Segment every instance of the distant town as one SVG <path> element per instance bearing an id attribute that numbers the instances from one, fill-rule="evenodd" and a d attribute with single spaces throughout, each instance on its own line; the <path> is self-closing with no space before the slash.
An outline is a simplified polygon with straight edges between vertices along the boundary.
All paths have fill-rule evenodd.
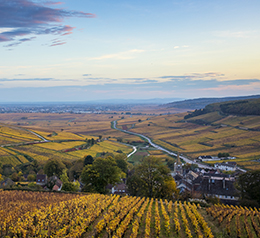
<path id="1" fill-rule="evenodd" d="M 53 103 L 48 103 L 44 104 L 7 104 L 3 105 L 3 103 L 0 107 L 0 113 L 109 113 L 107 114 L 113 113 L 118 114 L 114 111 L 130 111 L 132 107 L 134 105 L 126 104 L 92 104 L 88 103 L 84 104 L 83 103 L 79 104 L 73 103 L 63 103 L 57 104 Z M 128 113 L 131 114 L 130 112 Z"/>

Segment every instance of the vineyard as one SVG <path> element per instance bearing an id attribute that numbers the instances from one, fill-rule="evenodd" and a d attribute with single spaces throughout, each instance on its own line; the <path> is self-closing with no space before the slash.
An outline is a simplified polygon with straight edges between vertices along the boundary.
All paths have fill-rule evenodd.
<path id="1" fill-rule="evenodd" d="M 225 205 L 214 205 L 207 209 L 207 213 L 211 215 L 219 224 L 219 225 L 226 229 L 228 236 L 233 237 L 260 237 L 260 210 L 253 208 L 255 209 L 244 207 L 233 206 Z"/>
<path id="2" fill-rule="evenodd" d="M 198 205 L 187 202 L 182 203 L 177 201 L 173 202 L 172 201 L 126 196 L 93 194 L 85 195 L 54 193 L 26 192 L 19 191 L 0 191 L 0 237 L 115 237 L 113 238 L 121 237 L 192 237 L 219 237 L 220 233 L 222 234 L 218 228 L 218 223 L 225 224 L 228 234 L 233 234 L 238 227 L 237 233 L 238 237 L 259 237 L 259 217 L 260 213 L 257 209 L 253 210 L 252 209 L 224 206 L 213 206 L 206 211 Z M 208 223 L 208 220 L 219 220 L 217 221 Z"/>
<path id="3" fill-rule="evenodd" d="M 40 139 L 26 130 L 28 129 L 41 135 L 53 142 L 35 145 L 29 145 L 11 150 L 5 151 L 0 148 L 0 163 L 4 164 L 8 161 L 14 165 L 22 163 L 30 158 L 34 158 L 38 160 L 45 161 L 53 156 L 61 158 L 66 157 L 67 160 L 82 158 L 85 154 L 84 150 L 69 151 L 65 156 L 62 150 L 70 149 L 90 138 L 97 138 L 101 135 L 104 138 L 108 138 L 112 141 L 119 140 L 125 143 L 141 140 L 138 136 L 131 135 L 115 130 L 111 128 L 111 122 L 118 119 L 117 123 L 118 129 L 125 125 L 129 131 L 143 134 L 151 139 L 159 145 L 173 151 L 178 151 L 186 156 L 194 159 L 201 155 L 208 155 L 215 156 L 219 153 L 228 152 L 231 156 L 238 157 L 234 161 L 242 168 L 255 170 L 260 168 L 260 164 L 259 160 L 260 152 L 259 148 L 260 142 L 260 124 L 259 116 L 221 116 L 216 113 L 210 113 L 192 118 L 195 122 L 187 122 L 182 120 L 186 113 L 162 115 L 141 115 L 91 114 L 45 114 L 40 113 L 24 114 L 16 113 L 18 114 L 2 114 L 0 120 L 0 145 L 5 145 L 38 140 Z M 87 152 L 91 155 L 95 157 L 101 152 L 106 152 L 113 153 L 119 149 L 125 153 L 130 153 L 131 148 L 124 147 L 116 149 L 113 147 L 120 147 L 118 143 L 110 144 L 102 142 L 102 144 L 97 145 Z M 198 122 L 204 121 L 205 123 L 196 123 L 196 119 Z M 68 143 L 64 140 L 74 140 Z M 15 155 L 11 153 L 15 151 Z"/>
<path id="4" fill-rule="evenodd" d="M 123 120 L 118 120 L 118 127 L 130 123 L 135 124 L 135 127 L 129 130 L 131 131 L 142 134 L 150 138 L 156 143 L 161 146 L 172 151 L 178 151 L 189 157 L 194 159 L 201 155 L 207 155 L 216 156 L 221 152 L 226 152 L 235 157 L 237 157 L 237 160 L 233 160 L 240 166 L 246 169 L 250 169 L 254 170 L 260 168 L 260 163 L 258 159 L 260 154 L 259 148 L 260 144 L 260 123 L 259 116 L 221 116 L 214 112 L 192 118 L 191 122 L 182 119 L 184 114 L 177 114 L 156 116 L 152 116 L 140 122 L 136 119 L 135 123 L 132 117 L 127 119 L 126 115 Z"/>

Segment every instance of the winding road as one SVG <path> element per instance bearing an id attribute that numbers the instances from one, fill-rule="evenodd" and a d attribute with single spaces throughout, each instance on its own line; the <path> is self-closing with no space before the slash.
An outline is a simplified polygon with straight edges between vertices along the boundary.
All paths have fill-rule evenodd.
<path id="1" fill-rule="evenodd" d="M 46 139 L 42 136 L 38 134 L 37 133 L 30 130 L 18 127 L 12 126 L 2 125 L 4 126 L 15 129 L 27 131 L 33 134 L 41 139 L 43 141 L 35 141 L 25 142 L 15 143 L 0 145 L 2 147 L 17 146 L 19 146 L 29 144 L 43 143 L 50 142 L 50 141 Z"/>
<path id="2" fill-rule="evenodd" d="M 42 142 L 48 142 L 50 141 L 46 139 L 42 136 L 30 130 L 26 129 L 26 130 L 35 135 L 41 139 L 44 141 Z"/>
<path id="3" fill-rule="evenodd" d="M 137 150 L 137 149 L 134 145 L 133 147 L 133 151 L 129 154 L 127 155 L 127 159 L 128 158 L 134 154 Z"/>
<path id="4" fill-rule="evenodd" d="M 177 156 L 177 154 L 162 147 L 158 145 L 151 141 L 151 139 L 146 136 L 145 136 L 141 134 L 125 130 L 117 128 L 117 120 L 113 121 L 113 128 L 119 131 L 129 134 L 138 136 L 148 141 L 148 143 L 152 146 L 157 149 L 165 152 L 169 154 L 170 155 Z M 197 164 L 199 168 L 208 169 L 214 169 L 213 167 L 209 166 L 193 161 L 182 155 L 178 156 L 184 161 L 187 163 L 193 164 Z M 128 157 L 135 153 L 135 151 L 132 152 L 132 153 L 127 156 Z"/>

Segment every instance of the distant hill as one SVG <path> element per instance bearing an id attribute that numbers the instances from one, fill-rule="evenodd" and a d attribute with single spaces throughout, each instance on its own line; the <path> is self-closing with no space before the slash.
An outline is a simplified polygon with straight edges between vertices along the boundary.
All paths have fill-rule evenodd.
<path id="1" fill-rule="evenodd" d="M 250 96 L 246 96 L 234 97 L 214 98 L 206 98 L 190 99 L 181 101 L 173 102 L 162 105 L 161 106 L 161 107 L 172 108 L 176 108 L 192 110 L 197 109 L 202 109 L 209 104 L 216 103 L 224 102 L 228 101 L 243 100 L 251 99 L 260 98 L 260 95 L 254 95 Z"/>
<path id="2" fill-rule="evenodd" d="M 260 98 L 256 98 L 258 99 L 249 99 L 230 101 L 218 103 L 215 103 L 207 105 L 204 109 L 197 109 L 193 112 L 185 116 L 184 119 L 187 119 L 201 115 L 213 112 L 218 111 L 225 114 L 246 115 L 260 115 Z"/>

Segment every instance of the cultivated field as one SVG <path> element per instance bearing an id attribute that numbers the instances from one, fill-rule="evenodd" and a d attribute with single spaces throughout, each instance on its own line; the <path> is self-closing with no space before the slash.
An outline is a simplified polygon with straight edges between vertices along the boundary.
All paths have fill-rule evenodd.
<path id="1" fill-rule="evenodd" d="M 0 163 L 4 163 L 9 160 L 15 165 L 32 158 L 40 160 L 45 160 L 54 156 L 68 160 L 81 158 L 85 155 L 89 154 L 93 156 L 98 156 L 101 152 L 117 153 L 116 151 L 120 150 L 125 153 L 130 153 L 132 148 L 116 142 L 129 143 L 143 141 L 137 136 L 131 135 L 115 130 L 111 128 L 111 122 L 117 119 L 119 128 L 143 134 L 149 137 L 156 143 L 172 151 L 179 152 L 193 159 L 201 155 L 209 155 L 216 156 L 220 152 L 226 152 L 233 156 L 237 157 L 236 162 L 246 169 L 260 169 L 260 116 L 222 116 L 218 112 L 214 112 L 192 118 L 187 121 L 183 119 L 187 113 L 172 114 L 160 115 L 156 114 L 144 115 L 110 114 L 58 114 L 36 113 L 25 114 L 18 113 L 1 115 L 0 120 L 1 125 L 0 138 L 0 145 L 5 145 L 26 142 L 32 142 L 40 139 L 26 130 L 28 129 L 41 135 L 53 143 L 47 143 L 27 145 L 16 147 L 8 147 L 0 148 Z M 88 150 L 76 150 L 64 153 L 65 150 L 77 147 L 85 143 L 87 139 L 98 139 L 100 135 L 103 139 L 107 139 L 95 145 Z M 139 151 L 131 161 L 136 162 L 145 155 L 154 153 L 148 148 L 148 150 Z M 161 154 L 160 157 L 167 158 L 167 155 Z M 8 125 L 12 127 L 4 126 Z"/>
<path id="2" fill-rule="evenodd" d="M 182 203 L 177 201 L 157 200 L 145 198 L 126 196 L 93 194 L 83 195 L 52 193 L 29 192 L 15 191 L 0 191 L 0 231 L 1 237 L 115 237 L 178 237 L 182 238 L 191 237 L 259 237 L 260 218 L 260 211 L 257 209 L 220 205 L 216 205 L 206 209 L 194 204 L 187 202 Z"/>
<path id="3" fill-rule="evenodd" d="M 132 118 L 126 118 L 118 121 L 119 126 L 128 125 L 135 125 L 129 130 L 134 132 L 143 134 L 151 138 L 156 143 L 172 151 L 178 151 L 193 159 L 201 155 L 209 155 L 216 156 L 220 152 L 226 152 L 233 156 L 237 157 L 236 162 L 241 166 L 247 169 L 260 169 L 260 129 L 260 116 L 231 116 L 225 117 L 220 115 L 216 112 L 195 117 L 190 121 L 184 121 L 182 117 L 186 114 L 176 114 L 156 116 L 151 116 L 144 118 L 141 122 Z"/>
<path id="4" fill-rule="evenodd" d="M 132 147 L 117 142 L 117 137 L 124 136 L 126 133 L 120 133 L 110 128 L 112 119 L 110 115 L 90 114 L 85 115 L 77 114 L 55 114 L 18 114 L 2 114 L 0 120 L 0 163 L 16 165 L 30 161 L 34 159 L 41 161 L 45 161 L 52 158 L 59 158 L 63 160 L 75 160 L 80 159 L 87 155 L 98 156 L 102 153 L 110 153 L 117 154 L 119 151 L 127 154 L 132 151 Z M 97 140 L 101 135 L 103 139 L 87 149 L 84 145 L 86 145 L 88 139 L 92 139 Z M 37 143 L 43 140 L 31 132 L 32 131 L 50 141 L 45 143 Z M 131 136 L 127 139 L 138 138 L 138 137 Z"/>

